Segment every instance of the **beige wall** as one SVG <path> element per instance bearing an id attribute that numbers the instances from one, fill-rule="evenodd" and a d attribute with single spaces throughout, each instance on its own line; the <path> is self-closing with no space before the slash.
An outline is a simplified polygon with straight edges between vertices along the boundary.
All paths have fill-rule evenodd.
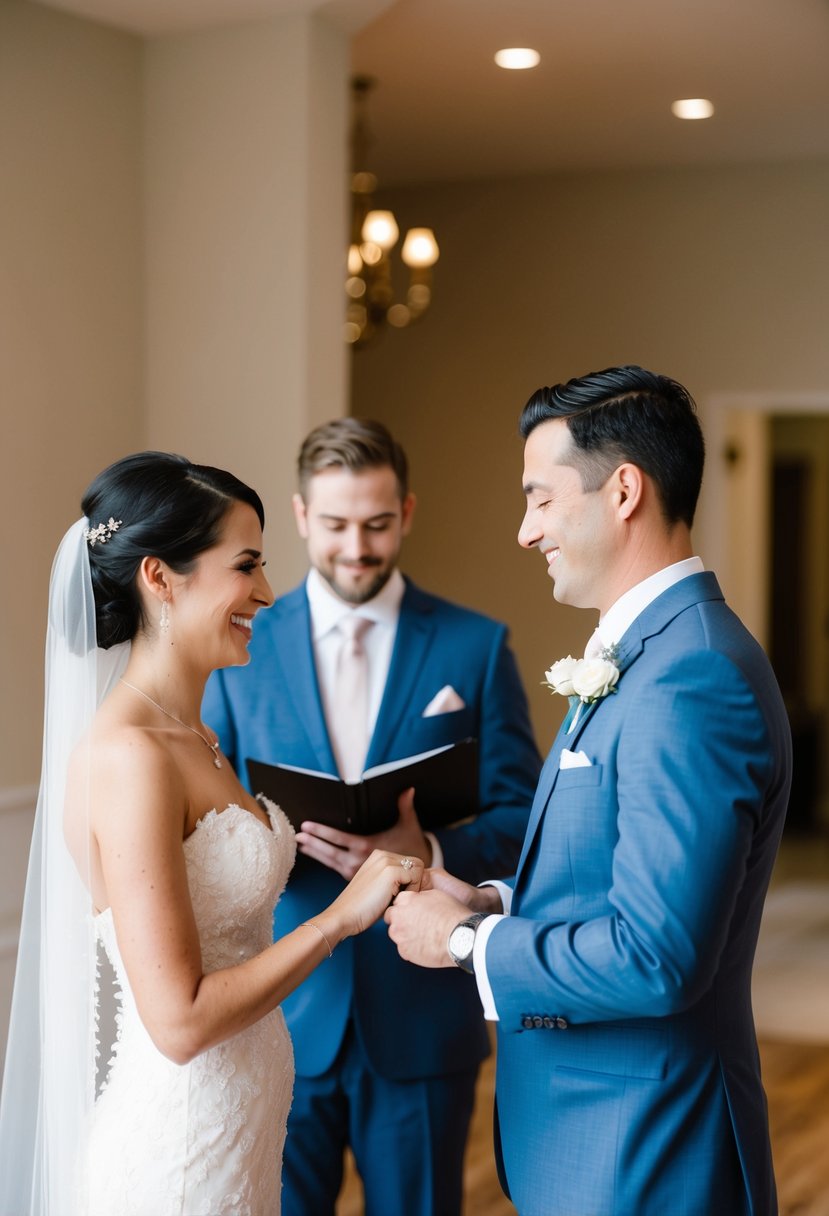
<path id="1" fill-rule="evenodd" d="M 5 0 L 0 5 L 0 405 L 2 412 L 2 474 L 0 478 L 0 552 L 3 572 L 0 607 L 0 1059 L 3 1054 L 20 908 L 40 761 L 45 620 L 50 562 L 62 533 L 80 513 L 79 496 L 92 475 L 109 460 L 143 443 L 143 309 L 141 273 L 141 46 L 134 38 L 58 15 L 34 4 Z"/>
<path id="2" fill-rule="evenodd" d="M 514 538 L 521 518 L 521 443 L 515 433 L 520 408 L 536 387 L 620 362 L 637 362 L 674 376 L 691 387 L 705 420 L 716 396 L 745 393 L 809 394 L 829 389 L 829 241 L 829 163 L 794 163 L 785 165 L 590 174 L 404 189 L 385 194 L 403 229 L 414 223 L 434 226 L 442 254 L 436 269 L 433 308 L 416 329 L 387 332 L 375 348 L 354 353 L 352 411 L 387 421 L 409 450 L 421 505 L 404 563 L 412 575 L 435 589 L 508 621 L 531 699 L 539 740 L 546 748 L 563 709 L 539 684 L 549 662 L 584 645 L 595 617 L 553 604 L 542 560 L 519 550 Z M 697 534 L 699 548 L 728 584 L 728 570 L 723 568 L 721 450 L 708 451 L 714 495 L 703 494 Z"/>
<path id="3" fill-rule="evenodd" d="M 229 466 L 262 490 L 271 519 L 266 538 L 274 584 L 284 588 L 305 566 L 288 509 L 298 437 L 318 418 L 346 412 L 347 368 L 341 333 L 342 267 L 346 230 L 347 33 L 308 14 L 150 42 L 20 0 L 0 0 L 0 403 L 3 424 L 0 529 L 3 577 L 0 602 L 0 1058 L 2 1054 L 23 883 L 40 764 L 44 641 L 49 568 L 58 540 L 79 513 L 80 494 L 97 471 L 125 453 L 147 446 L 180 450 L 197 460 Z"/>
<path id="4" fill-rule="evenodd" d="M 0 480 L 0 547 L 4 566 L 0 637 L 0 788 L 36 781 L 39 772 L 43 642 L 50 558 L 64 529 L 79 515 L 79 496 L 90 477 L 110 459 L 141 444 L 143 437 L 143 306 L 141 276 L 141 45 L 136 39 L 29 4 L 8 0 L 0 5 L 0 348 L 3 468 Z"/>
<path id="5" fill-rule="evenodd" d="M 201 462 L 225 465 L 257 487 L 266 504 L 268 565 L 277 591 L 293 584 L 304 569 L 304 555 L 291 522 L 290 503 L 296 450 L 320 410 L 335 415 L 345 412 L 347 363 L 342 334 L 342 266 L 346 237 L 347 41 L 320 18 L 297 17 L 164 39 L 147 45 L 146 166 L 148 432 L 154 445 L 181 451 Z"/>
<path id="6" fill-rule="evenodd" d="M 0 789 L 36 781 L 39 772 L 43 637 L 50 558 L 90 478 L 109 461 L 144 445 L 180 449 L 193 458 L 228 465 L 260 489 L 269 509 L 271 564 L 278 584 L 287 585 L 305 566 L 288 510 L 299 437 L 319 418 L 342 414 L 347 406 L 346 357 L 341 337 L 341 268 L 346 229 L 345 191 L 348 51 L 347 36 L 318 17 L 296 17 L 149 42 L 18 0 L 0 3 L 0 351 L 2 355 L 3 475 L 0 479 L 0 542 L 9 579 L 13 553 L 17 595 L 3 594 L 0 664 L 4 690 L 0 703 Z"/>

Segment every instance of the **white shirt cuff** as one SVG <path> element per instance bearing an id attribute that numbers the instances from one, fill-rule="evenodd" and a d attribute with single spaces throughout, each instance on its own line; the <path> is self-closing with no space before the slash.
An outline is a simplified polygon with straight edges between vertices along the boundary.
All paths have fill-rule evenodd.
<path id="1" fill-rule="evenodd" d="M 474 974 L 485 1019 L 491 1021 L 499 1021 L 499 1016 L 495 1004 L 494 998 L 486 970 L 485 960 L 486 946 L 493 929 L 504 916 L 497 914 L 491 914 L 479 923 L 476 931 L 473 949 L 473 962 Z"/>
<path id="2" fill-rule="evenodd" d="M 497 890 L 501 900 L 503 913 L 506 915 L 511 915 L 511 906 L 513 895 L 513 887 L 499 880 L 486 880 L 488 881 L 477 884 L 481 887 L 486 886 L 490 886 Z"/>
<path id="3" fill-rule="evenodd" d="M 431 845 L 432 855 L 430 863 L 430 867 L 435 868 L 443 868 L 443 853 L 437 838 L 433 833 L 428 831 L 423 833 Z"/>

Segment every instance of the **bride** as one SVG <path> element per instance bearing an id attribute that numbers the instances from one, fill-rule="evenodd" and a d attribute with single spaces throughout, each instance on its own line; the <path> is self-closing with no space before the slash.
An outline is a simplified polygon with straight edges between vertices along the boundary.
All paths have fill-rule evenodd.
<path id="1" fill-rule="evenodd" d="M 293 832 L 279 808 L 244 791 L 199 714 L 204 686 L 212 669 L 248 662 L 247 646 L 256 613 L 273 602 L 261 555 L 263 512 L 258 496 L 230 473 L 149 451 L 125 458 L 100 473 L 83 497 L 83 517 L 66 534 L 54 563 L 50 590 L 44 766 L 29 871 L 0 1118 L 0 1212 L 5 1216 L 220 1216 L 272 1216 L 279 1211 L 281 1155 L 292 1088 L 294 1060 L 279 1003 L 344 939 L 376 921 L 402 885 L 421 883 L 422 862 L 375 850 L 335 902 L 283 937 L 273 910 L 295 859 Z M 114 971 L 117 1005 L 114 1034 L 108 1034 L 102 956 Z"/>

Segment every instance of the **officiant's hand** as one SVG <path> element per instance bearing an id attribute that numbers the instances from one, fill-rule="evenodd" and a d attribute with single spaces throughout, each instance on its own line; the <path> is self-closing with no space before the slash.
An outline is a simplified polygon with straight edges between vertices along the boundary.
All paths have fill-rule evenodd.
<path id="1" fill-rule="evenodd" d="M 313 821 L 304 821 L 296 837 L 299 852 L 320 862 L 350 880 L 375 848 L 418 858 L 428 865 L 431 860 L 431 847 L 420 825 L 414 805 L 415 789 L 403 791 L 398 800 L 399 817 L 393 826 L 383 832 L 368 836 L 352 834 Z"/>

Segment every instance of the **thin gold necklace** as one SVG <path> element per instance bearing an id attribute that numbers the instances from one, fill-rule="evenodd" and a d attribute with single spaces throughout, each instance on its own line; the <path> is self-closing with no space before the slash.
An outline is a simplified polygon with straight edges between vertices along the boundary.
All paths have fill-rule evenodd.
<path id="1" fill-rule="evenodd" d="M 213 743 L 200 731 L 186 723 L 169 711 L 138 687 L 121 677 L 119 681 L 140 695 L 164 714 L 192 733 L 196 735 L 202 740 L 212 753 L 214 766 L 218 769 L 222 768 L 222 763 L 219 753 L 218 739 Z"/>

